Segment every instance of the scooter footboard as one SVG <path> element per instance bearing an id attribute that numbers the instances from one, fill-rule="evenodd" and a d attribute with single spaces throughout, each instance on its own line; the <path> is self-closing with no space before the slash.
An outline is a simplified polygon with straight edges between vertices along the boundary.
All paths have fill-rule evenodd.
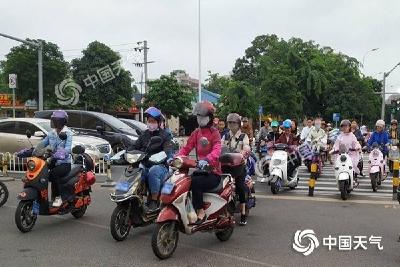
<path id="1" fill-rule="evenodd" d="M 157 223 L 160 223 L 168 221 L 178 221 L 179 219 L 179 213 L 175 207 L 171 206 L 165 206 L 160 212 L 157 218 Z"/>

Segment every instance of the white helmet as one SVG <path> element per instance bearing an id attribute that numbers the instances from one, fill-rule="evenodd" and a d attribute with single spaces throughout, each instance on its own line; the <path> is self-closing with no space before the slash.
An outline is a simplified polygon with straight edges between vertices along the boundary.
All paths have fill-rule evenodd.
<path id="1" fill-rule="evenodd" d="M 377 128 L 379 126 L 383 128 L 385 127 L 385 123 L 384 120 L 380 120 L 382 119 L 378 120 L 377 121 L 375 125 Z"/>

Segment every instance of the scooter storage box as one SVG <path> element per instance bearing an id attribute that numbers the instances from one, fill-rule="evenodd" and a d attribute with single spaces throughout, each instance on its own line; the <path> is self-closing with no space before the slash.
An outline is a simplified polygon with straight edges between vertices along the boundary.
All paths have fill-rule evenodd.
<path id="1" fill-rule="evenodd" d="M 246 162 L 242 154 L 238 153 L 225 153 L 220 157 L 221 167 L 223 173 L 227 173 L 233 176 L 233 177 L 237 177 L 246 175 Z"/>

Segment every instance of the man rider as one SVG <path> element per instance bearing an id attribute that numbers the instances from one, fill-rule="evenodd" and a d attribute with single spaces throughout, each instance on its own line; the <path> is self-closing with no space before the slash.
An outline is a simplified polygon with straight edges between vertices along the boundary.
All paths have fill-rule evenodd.
<path id="1" fill-rule="evenodd" d="M 173 154 L 173 146 L 171 140 L 171 135 L 165 130 L 160 127 L 162 122 L 162 114 L 160 110 L 154 107 L 149 107 L 144 114 L 147 119 L 147 124 L 148 128 L 138 139 L 134 144 L 129 147 L 129 150 L 134 150 L 145 151 L 150 143 L 151 138 L 157 136 L 162 138 L 162 142 L 159 148 L 149 151 L 147 158 L 162 151 L 164 151 L 167 155 L 168 159 L 172 158 Z M 153 165 L 145 159 L 140 166 L 143 170 L 142 181 L 147 181 L 149 188 L 150 194 L 148 202 L 147 201 L 149 212 L 153 211 L 157 209 L 159 205 L 158 198 L 159 200 L 159 193 L 165 177 L 168 172 L 168 168 L 165 164 Z"/>
<path id="2" fill-rule="evenodd" d="M 277 121 L 272 121 L 271 124 L 272 131 L 268 133 L 267 137 L 267 141 L 272 142 L 276 142 L 279 138 L 280 135 L 279 130 L 279 122 Z"/>
<path id="3" fill-rule="evenodd" d="M 308 143 L 309 141 L 312 146 L 316 145 L 315 146 L 319 147 L 319 149 L 325 148 L 325 147 L 327 143 L 327 136 L 326 132 L 322 128 L 322 122 L 320 118 L 316 118 L 313 127 L 311 127 L 310 131 L 306 140 Z"/>
<path id="4" fill-rule="evenodd" d="M 312 126 L 313 122 L 312 118 L 307 118 L 306 125 L 302 130 L 300 137 L 300 142 L 303 143 L 307 138 Z"/>
<path id="5" fill-rule="evenodd" d="M 72 133 L 66 126 L 68 119 L 68 114 L 63 110 L 57 110 L 52 113 L 51 118 L 51 126 L 53 130 L 49 131 L 45 138 L 37 146 L 43 148 L 49 146 L 53 153 L 52 160 L 49 166 L 50 171 L 49 174 L 49 181 L 51 181 L 53 205 L 55 207 L 60 207 L 63 202 L 67 208 L 68 204 L 68 201 L 72 201 L 70 192 L 68 190 L 64 190 L 60 184 L 60 179 L 66 176 L 71 171 L 71 155 L 72 137 Z M 67 136 L 67 140 L 61 140 L 59 135 L 63 131 Z M 59 197 L 61 192 L 61 198 Z"/>

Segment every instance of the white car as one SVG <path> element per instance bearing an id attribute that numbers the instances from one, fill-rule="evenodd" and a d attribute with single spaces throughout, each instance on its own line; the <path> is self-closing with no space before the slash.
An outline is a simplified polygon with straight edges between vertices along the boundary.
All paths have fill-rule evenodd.
<path id="1" fill-rule="evenodd" d="M 50 120 L 46 119 L 26 118 L 9 118 L 0 120 L 0 153 L 8 152 L 13 153 L 20 151 L 22 149 L 31 147 L 31 142 L 34 147 L 52 130 L 50 124 Z M 73 134 L 72 147 L 79 145 L 85 146 L 85 152 L 89 154 L 96 162 L 105 157 L 106 156 L 111 156 L 112 152 L 111 145 L 105 140 L 101 138 L 76 134 L 72 129 Z M 29 140 L 26 136 L 27 129 L 31 132 L 32 136 Z"/>

